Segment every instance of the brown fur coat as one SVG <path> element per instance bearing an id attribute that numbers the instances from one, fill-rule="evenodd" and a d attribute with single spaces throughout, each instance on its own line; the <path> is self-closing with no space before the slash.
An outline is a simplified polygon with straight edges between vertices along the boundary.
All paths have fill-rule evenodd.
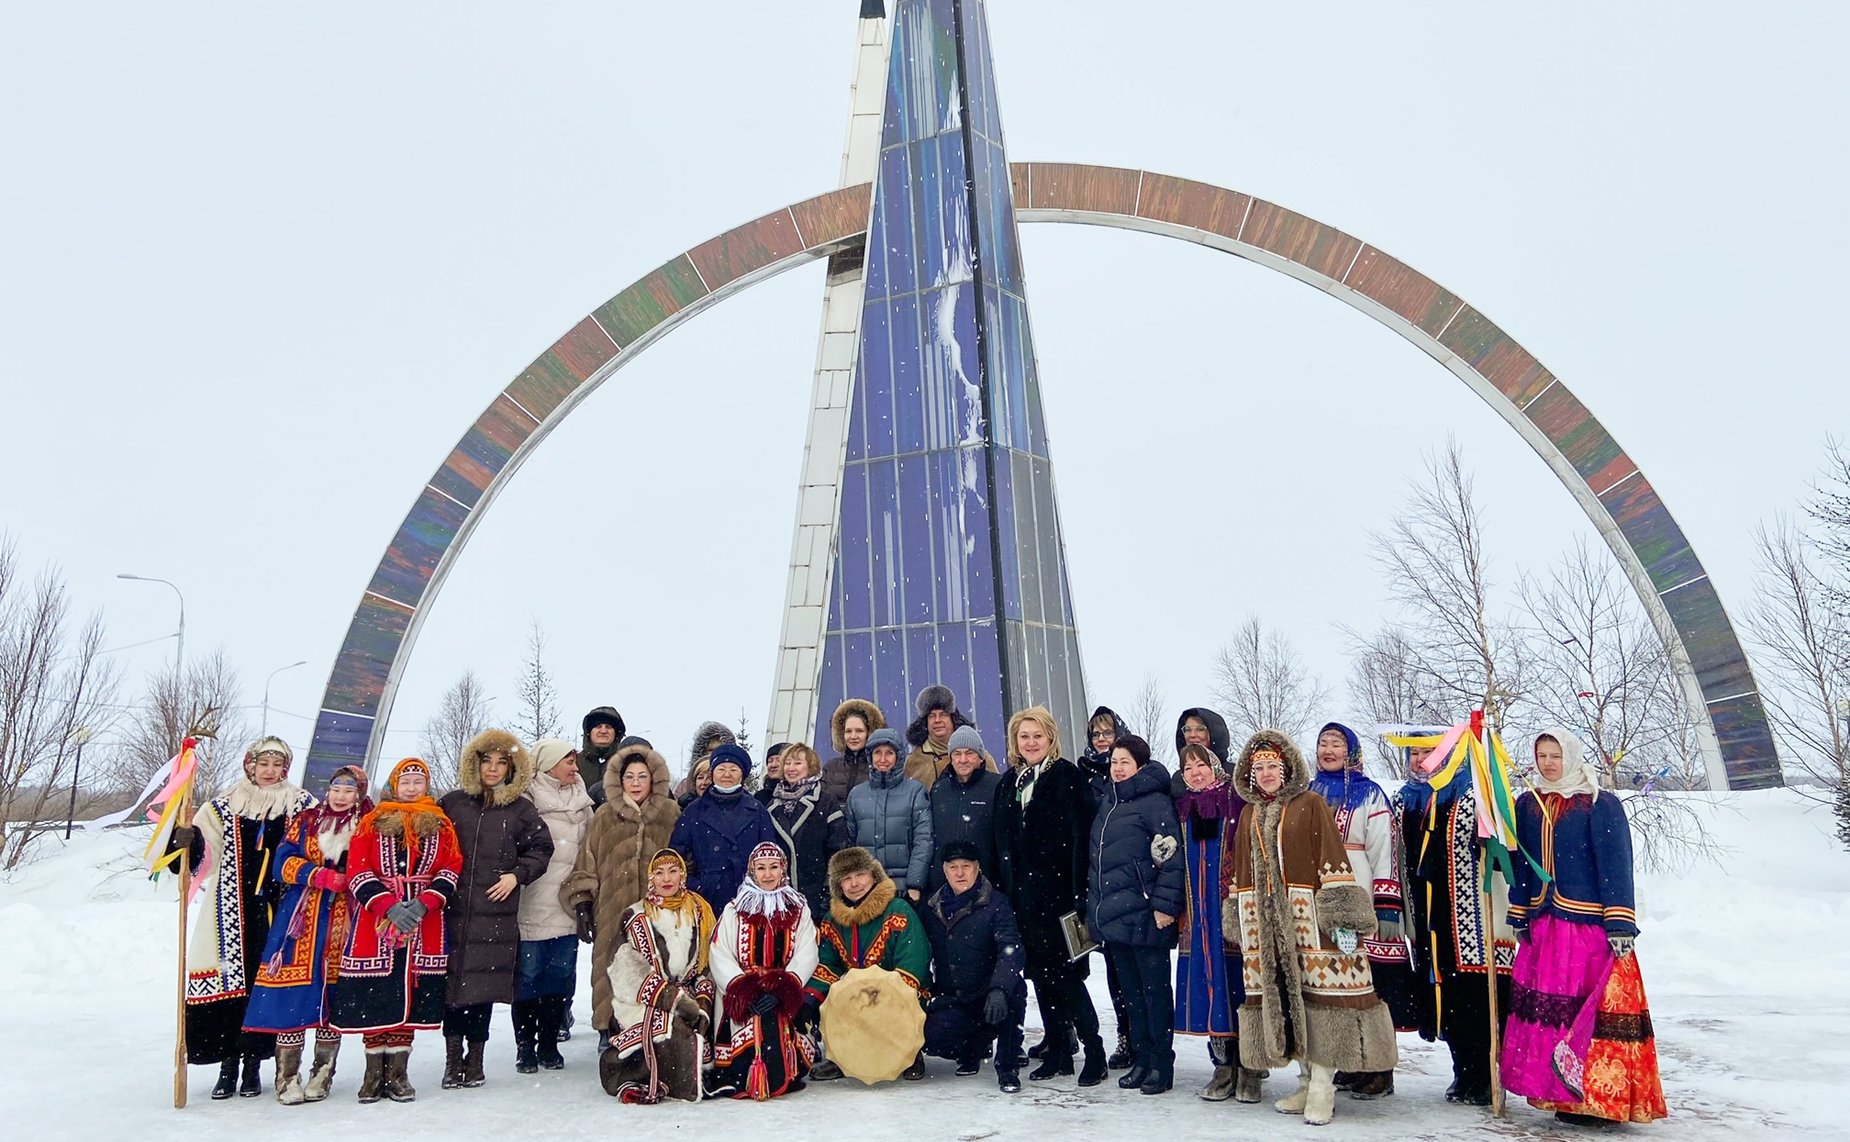
<path id="1" fill-rule="evenodd" d="M 1332 936 L 1341 927 L 1369 936 L 1377 928 L 1371 895 L 1355 882 L 1333 814 L 1321 798 L 1309 794 L 1309 768 L 1297 747 L 1281 732 L 1261 729 L 1243 748 L 1235 771 L 1234 786 L 1249 801 L 1240 814 L 1234 842 L 1234 892 L 1223 912 L 1224 936 L 1241 947 L 1247 999 L 1239 1013 L 1241 1063 L 1248 1068 L 1269 1069 L 1298 1059 L 1344 1071 L 1370 1072 L 1392 1070 L 1398 1059 L 1392 1018 L 1375 993 L 1369 961 L 1358 942 L 1354 955 L 1342 953 Z M 1286 781 L 1275 797 L 1265 797 L 1252 782 L 1252 753 L 1269 745 L 1285 757 Z"/>

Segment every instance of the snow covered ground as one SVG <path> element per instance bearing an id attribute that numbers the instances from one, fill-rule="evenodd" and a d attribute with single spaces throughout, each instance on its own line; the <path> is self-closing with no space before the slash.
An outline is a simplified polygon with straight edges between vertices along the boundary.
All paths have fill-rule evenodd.
<path id="1" fill-rule="evenodd" d="M 441 1039 L 422 1033 L 410 1067 L 418 1102 L 361 1106 L 352 1098 L 363 1064 L 356 1044 L 344 1055 L 332 1098 L 318 1106 L 282 1107 L 269 1096 L 214 1103 L 207 1098 L 216 1068 L 191 1068 L 191 1106 L 171 1110 L 175 908 L 170 880 L 152 888 L 136 865 L 141 841 L 127 832 L 44 842 L 41 859 L 0 885 L 0 975 L 7 997 L 0 1016 L 0 1132 L 13 1139 L 259 1140 L 308 1130 L 349 1140 L 502 1136 L 551 1142 L 647 1126 L 651 1137 L 712 1129 L 733 1137 L 847 1131 L 862 1139 L 1116 1138 L 1305 1137 L 1307 1126 L 1268 1107 L 1201 1103 L 1193 1095 L 1210 1070 L 1201 1043 L 1180 1038 L 1177 1091 L 1155 1099 L 1107 1085 L 1083 1092 L 1068 1079 L 1002 1096 L 989 1073 L 958 1080 L 936 1059 L 925 1082 L 868 1089 L 848 1079 L 763 1105 L 732 1103 L 625 1108 L 604 1095 L 595 1080 L 595 1036 L 586 1028 L 565 1046 L 566 1070 L 518 1076 L 506 1014 L 498 1009 L 486 1087 L 469 1091 L 440 1091 Z M 1791 1138 L 1850 1138 L 1850 956 L 1850 857 L 1831 841 L 1828 815 L 1787 791 L 1704 798 L 1729 866 L 1641 879 L 1639 956 L 1653 1011 L 1671 1120 L 1629 1130 L 1632 1136 L 1707 1139 L 1757 1137 L 1776 1129 Z M 1561 1138 L 1580 1134 L 1517 1102 L 1505 1122 L 1442 1101 L 1450 1065 L 1444 1051 L 1404 1035 L 1396 1096 L 1373 1104 L 1339 1097 L 1336 1122 L 1321 1135 L 1361 1138 Z M 1267 1084 L 1268 1103 L 1288 1088 L 1283 1072 Z M 1100 970 L 1093 981 L 1105 1012 Z"/>

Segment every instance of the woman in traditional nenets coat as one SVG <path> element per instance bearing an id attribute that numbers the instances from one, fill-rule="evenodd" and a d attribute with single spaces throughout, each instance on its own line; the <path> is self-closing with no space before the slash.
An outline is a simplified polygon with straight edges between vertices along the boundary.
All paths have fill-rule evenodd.
<path id="1" fill-rule="evenodd" d="M 1348 726 L 1333 722 L 1324 724 L 1317 739 L 1311 791 L 1323 798 L 1332 810 L 1357 884 L 1373 895 L 1377 924 L 1376 934 L 1363 939 L 1377 995 L 1386 1003 L 1397 1030 L 1417 1031 L 1420 1026 L 1418 989 L 1405 936 L 1402 839 L 1392 803 L 1383 788 L 1365 774 L 1360 738 Z M 1376 1099 L 1394 1093 L 1393 1072 L 1361 1073 L 1338 1071 L 1336 1087 L 1359 1099 Z"/>
<path id="2" fill-rule="evenodd" d="M 1666 1115 L 1651 1020 L 1633 945 L 1637 935 L 1629 822 L 1617 796 L 1600 790 L 1597 776 L 1584 760 L 1582 743 L 1568 730 L 1551 729 L 1537 736 L 1532 749 L 1538 772 L 1534 788 L 1516 801 L 1517 833 L 1523 854 L 1541 865 L 1517 858 L 1509 919 L 1520 941 L 1513 970 L 1512 1005 L 1500 1060 L 1504 1088 L 1565 1121 L 1585 1125 L 1653 1121 Z"/>
<path id="3" fill-rule="evenodd" d="M 818 963 L 817 931 L 806 900 L 790 883 L 783 849 L 765 841 L 750 853 L 747 877 L 720 916 L 710 952 L 710 969 L 725 1019 L 716 1043 L 714 1093 L 761 1101 L 802 1088 L 812 1057 L 812 1043 L 794 1025 L 805 1000 L 804 986 Z"/>
<path id="4" fill-rule="evenodd" d="M 295 816 L 277 853 L 277 878 L 285 888 L 245 1016 L 245 1030 L 277 1035 L 276 1096 L 285 1105 L 327 1098 L 340 1046 L 340 1033 L 328 1023 L 330 997 L 351 926 L 351 898 L 346 891 L 348 847 L 360 819 L 375 807 L 365 792 L 365 772 L 357 766 L 342 766 L 330 777 L 325 802 Z M 306 1085 L 299 1074 L 308 1029 L 315 1030 L 315 1054 Z"/>
<path id="5" fill-rule="evenodd" d="M 1214 1075 L 1197 1094 L 1206 1101 L 1224 1101 L 1237 1095 L 1239 1102 L 1258 1102 L 1264 1073 L 1239 1067 L 1237 1012 L 1245 999 L 1239 949 L 1225 941 L 1222 915 L 1233 884 L 1234 858 L 1233 835 L 1244 800 L 1235 792 L 1219 757 L 1207 746 L 1187 743 L 1180 752 L 1180 772 L 1187 790 L 1175 805 L 1181 825 L 1187 876 L 1186 909 L 1178 924 L 1179 940 L 1175 974 L 1175 1034 L 1206 1036 Z"/>
<path id="6" fill-rule="evenodd" d="M 1300 1114 L 1311 1124 L 1327 1124 L 1333 1115 L 1335 1071 L 1390 1072 L 1398 1060 L 1392 1017 L 1374 992 L 1369 962 L 1359 939 L 1376 931 L 1375 907 L 1368 891 L 1356 884 L 1338 827 L 1325 801 L 1308 793 L 1310 776 L 1302 754 L 1284 733 L 1267 729 L 1253 735 L 1242 750 L 1233 782 L 1247 800 L 1235 832 L 1235 907 L 1222 915 L 1227 937 L 1241 945 L 1246 998 L 1239 1014 L 1241 1066 L 1262 1070 L 1297 1061 L 1301 1073 L 1298 1090 L 1273 1104 L 1281 1113 Z"/>
<path id="7" fill-rule="evenodd" d="M 261 1093 L 259 1062 L 275 1053 L 275 1035 L 243 1029 L 249 993 L 257 975 L 283 887 L 274 875 L 287 828 L 296 815 L 314 804 L 313 797 L 287 780 L 292 751 L 280 738 L 265 737 L 251 744 L 243 756 L 241 776 L 229 789 L 200 808 L 190 823 L 173 829 L 172 848 L 186 847 L 194 883 L 206 885 L 198 900 L 205 906 L 188 945 L 185 1026 L 188 1063 L 221 1065 L 211 1098 L 252 1097 Z"/>
<path id="8" fill-rule="evenodd" d="M 465 860 L 460 890 L 450 916 L 449 971 L 444 1022 L 446 1057 L 443 1088 L 476 1087 L 484 1084 L 483 1059 L 494 1003 L 515 1003 L 520 959 L 519 913 L 522 887 L 540 880 L 549 866 L 554 843 L 538 808 L 523 796 L 536 774 L 532 757 L 510 732 L 489 728 L 465 745 L 458 763 L 459 787 L 440 798 L 440 807 L 453 824 Z"/>
<path id="9" fill-rule="evenodd" d="M 708 903 L 687 887 L 687 864 L 674 849 L 662 849 L 649 860 L 649 892 L 627 911 L 621 925 L 621 939 L 609 969 L 615 1031 L 600 1060 L 600 1079 L 606 1092 L 628 1103 L 654 1104 L 666 1097 L 691 1101 L 701 1098 L 701 1069 L 710 1061 L 715 989 L 706 967 L 716 920 Z"/>
<path id="10" fill-rule="evenodd" d="M 407 1079 L 408 1058 L 416 1030 L 439 1027 L 443 1017 L 447 970 L 446 911 L 457 896 L 462 854 L 452 824 L 429 794 L 429 766 L 419 758 L 404 758 L 392 769 L 377 807 L 361 819 L 349 846 L 347 889 L 354 899 L 355 915 L 332 998 L 332 1024 L 342 1032 L 363 1034 L 367 1069 L 358 1093 L 360 1103 L 377 1102 L 383 1093 L 394 1101 L 413 1101 L 416 1092 Z"/>

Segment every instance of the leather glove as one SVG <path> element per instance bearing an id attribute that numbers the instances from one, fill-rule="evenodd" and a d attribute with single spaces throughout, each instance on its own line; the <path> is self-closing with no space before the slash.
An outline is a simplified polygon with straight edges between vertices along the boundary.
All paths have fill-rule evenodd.
<path id="1" fill-rule="evenodd" d="M 347 879 L 345 875 L 336 869 L 324 867 L 315 869 L 311 874 L 309 882 L 312 887 L 319 889 L 338 892 L 345 889 Z"/>
<path id="2" fill-rule="evenodd" d="M 198 831 L 195 826 L 176 825 L 170 832 L 170 851 L 179 851 L 189 849 Z"/>
<path id="3" fill-rule="evenodd" d="M 1008 1015 L 1008 1006 L 1006 994 L 1000 988 L 991 988 L 987 994 L 983 1010 L 983 1021 L 986 1025 L 999 1026 L 1005 1021 Z"/>
<path id="4" fill-rule="evenodd" d="M 1632 954 L 1634 947 L 1635 937 L 1621 934 L 1609 934 L 1608 941 L 1611 952 L 1615 959 L 1622 959 Z"/>
<path id="5" fill-rule="evenodd" d="M 770 1015 L 778 1007 L 778 999 L 776 995 L 768 991 L 759 995 L 751 1004 L 750 1010 L 756 1015 L 762 1018 Z"/>
<path id="6" fill-rule="evenodd" d="M 388 909 L 386 919 L 399 933 L 408 936 L 416 932 L 426 913 L 426 906 L 419 900 L 397 902 Z"/>
<path id="7" fill-rule="evenodd" d="M 590 902 L 580 902 L 575 907 L 577 937 L 581 942 L 588 943 L 595 942 L 596 928 L 593 906 Z"/>
<path id="8" fill-rule="evenodd" d="M 948 995 L 940 993 L 922 1001 L 924 1010 L 929 1013 L 942 1011 L 948 1009 L 953 1003 Z"/>

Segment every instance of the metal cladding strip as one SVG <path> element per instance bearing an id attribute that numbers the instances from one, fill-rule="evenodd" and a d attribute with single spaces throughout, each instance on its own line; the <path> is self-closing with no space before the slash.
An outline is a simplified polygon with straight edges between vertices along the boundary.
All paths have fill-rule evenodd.
<path id="1" fill-rule="evenodd" d="M 1381 251 L 1325 224 L 1247 195 L 1151 172 L 1059 164 L 1017 164 L 1016 184 L 1032 190 L 1022 221 L 1058 221 L 1117 226 L 1193 241 L 1273 268 L 1339 298 L 1398 332 L 1460 377 L 1528 441 L 1577 500 L 1613 550 L 1667 648 L 1691 706 L 1709 713 L 1699 727 L 1699 742 L 1713 787 L 1743 789 L 1783 784 L 1774 741 L 1744 651 L 1695 551 L 1650 484 L 1603 426 L 1565 386 L 1508 334 L 1449 290 Z"/>
<path id="2" fill-rule="evenodd" d="M 525 459 L 580 402 L 646 346 L 707 307 L 785 269 L 819 259 L 860 241 L 865 234 L 870 187 L 859 185 L 828 192 L 758 218 L 678 255 L 586 316 L 494 397 L 420 492 L 369 581 L 331 671 L 306 760 L 305 780 L 318 789 L 341 764 L 360 764 L 368 768 L 379 757 L 395 691 L 424 616 L 477 522 Z"/>
<path id="3" fill-rule="evenodd" d="M 1690 700 L 1709 714 L 1701 738 L 1713 785 L 1742 790 L 1783 784 L 1772 734 L 1745 655 L 1712 583 L 1647 479 L 1534 357 L 1455 294 L 1370 245 L 1240 192 L 1157 173 L 1073 164 L 1015 164 L 1010 166 L 1019 221 L 1077 223 L 1135 230 L 1194 242 L 1265 265 L 1328 292 L 1401 334 L 1461 378 L 1525 438 L 1568 488 L 1611 546 L 1673 657 Z M 527 453 L 587 393 L 642 348 L 702 308 L 769 276 L 862 240 L 867 223 L 872 187 L 861 183 L 786 208 L 803 240 L 804 252 L 745 271 L 711 294 L 661 317 L 618 354 L 597 363 L 602 326 L 588 317 L 496 398 L 451 454 L 418 502 L 374 575 L 376 583 L 423 583 L 415 600 L 363 594 L 329 681 L 308 757 L 308 780 L 322 783 L 339 764 L 372 762 L 400 670 L 415 640 L 418 619 L 476 519 Z M 471 508 L 454 532 L 418 513 L 446 499 Z M 506 398 L 536 422 L 524 436 L 494 406 Z M 443 551 L 428 571 L 406 567 L 412 551 L 427 557 L 438 540 Z M 692 251 L 671 262 L 693 267 Z"/>

